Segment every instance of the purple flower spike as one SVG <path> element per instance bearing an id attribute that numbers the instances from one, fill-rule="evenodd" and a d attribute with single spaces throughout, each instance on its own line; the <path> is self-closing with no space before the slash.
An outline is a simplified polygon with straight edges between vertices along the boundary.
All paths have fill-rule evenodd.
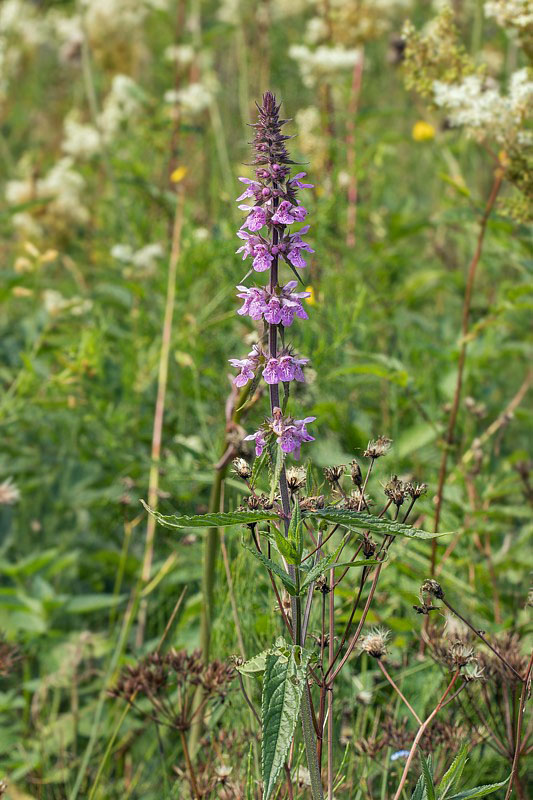
<path id="1" fill-rule="evenodd" d="M 301 183 L 300 178 L 304 177 L 308 173 L 300 172 L 291 178 L 288 183 L 291 187 L 295 187 L 300 189 L 313 188 L 315 186 L 311 184 Z"/>
<path id="2" fill-rule="evenodd" d="M 304 220 L 307 214 L 307 210 L 302 206 L 294 206 L 288 201 L 282 201 L 278 208 L 271 218 L 273 223 L 284 225 L 289 225 L 295 222 Z"/>
<path id="3" fill-rule="evenodd" d="M 242 205 L 238 207 L 242 210 L 246 210 L 250 212 L 243 226 L 248 228 L 250 231 L 255 232 L 261 229 L 266 223 L 266 213 L 264 208 L 260 206 L 250 207 Z"/>
<path id="4" fill-rule="evenodd" d="M 239 177 L 239 180 L 247 186 L 246 190 L 236 199 L 238 202 L 250 197 L 254 197 L 256 192 L 257 191 L 261 190 L 261 185 L 259 182 L 248 179 L 243 177 Z"/>
<path id="5" fill-rule="evenodd" d="M 244 437 L 244 440 L 250 441 L 255 440 L 255 451 L 257 457 L 261 456 L 266 445 L 263 432 L 262 430 L 259 430 L 253 434 Z"/>
<path id="6" fill-rule="evenodd" d="M 260 243 L 255 245 L 253 255 L 254 255 L 253 264 L 253 268 L 258 272 L 262 272 L 268 270 L 273 260 L 273 257 L 265 244 Z"/>

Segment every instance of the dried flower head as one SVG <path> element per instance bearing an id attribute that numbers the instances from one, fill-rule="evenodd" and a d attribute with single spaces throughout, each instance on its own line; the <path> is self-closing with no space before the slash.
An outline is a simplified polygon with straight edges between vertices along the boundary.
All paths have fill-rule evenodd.
<path id="1" fill-rule="evenodd" d="M 345 471 L 346 465 L 337 465 L 333 466 L 324 468 L 324 475 L 327 481 L 334 487 L 337 485 L 343 476 Z"/>
<path id="2" fill-rule="evenodd" d="M 251 477 L 252 471 L 250 466 L 245 459 L 241 458 L 235 458 L 232 462 L 233 467 L 233 471 L 241 478 L 246 481 Z"/>
<path id="3" fill-rule="evenodd" d="M 363 454 L 366 458 L 376 459 L 381 457 L 387 455 L 391 448 L 392 440 L 384 436 L 381 436 L 374 440 L 369 441 L 366 449 Z"/>
<path id="4" fill-rule="evenodd" d="M 426 483 L 415 483 L 409 482 L 404 485 L 405 491 L 411 498 L 416 499 L 426 494 L 428 488 Z"/>
<path id="5" fill-rule="evenodd" d="M 398 508 L 402 505 L 405 499 L 406 491 L 404 484 L 395 474 L 388 483 L 384 487 L 384 493 Z"/>
<path id="6" fill-rule="evenodd" d="M 366 652 L 374 658 L 381 660 L 387 651 L 386 646 L 391 632 L 382 628 L 376 627 L 371 630 L 368 634 L 361 639 L 359 647 L 362 651 Z"/>
<path id="7" fill-rule="evenodd" d="M 8 478 L 0 484 L 0 505 L 14 505 L 20 498 L 20 492 L 18 488 L 11 478 Z"/>
<path id="8" fill-rule="evenodd" d="M 350 464 L 350 474 L 352 482 L 354 485 L 360 488 L 362 485 L 363 481 L 361 469 L 357 461 L 354 459 Z"/>
<path id="9" fill-rule="evenodd" d="M 314 511 L 322 509 L 325 507 L 325 499 L 323 495 L 317 496 L 311 496 L 303 499 L 300 503 L 300 508 L 303 510 Z"/>
<path id="10" fill-rule="evenodd" d="M 421 595 L 426 592 L 438 599 L 444 599 L 444 593 L 442 588 L 438 582 L 433 579 L 428 579 L 423 582 L 420 591 Z"/>
<path id="11" fill-rule="evenodd" d="M 452 665 L 455 669 L 461 668 L 475 660 L 474 651 L 473 647 L 460 640 L 456 640 L 450 647 L 449 654 Z"/>
<path id="12" fill-rule="evenodd" d="M 289 489 L 293 494 L 305 486 L 307 474 L 305 468 L 300 466 L 292 466 L 287 469 L 286 474 L 287 484 Z"/>

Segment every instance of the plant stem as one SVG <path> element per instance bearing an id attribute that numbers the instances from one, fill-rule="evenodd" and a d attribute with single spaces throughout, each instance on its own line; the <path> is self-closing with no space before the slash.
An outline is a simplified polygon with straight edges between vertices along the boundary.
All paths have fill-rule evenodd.
<path id="1" fill-rule="evenodd" d="M 334 777 L 333 762 L 333 682 L 332 680 L 327 688 L 328 710 L 328 738 L 327 742 L 328 760 L 328 800 L 333 800 L 333 781 Z M 335 574 L 334 566 L 330 571 L 329 581 L 330 585 L 329 600 L 329 628 L 328 651 L 328 668 L 332 668 L 334 657 L 334 596 Z"/>
<path id="2" fill-rule="evenodd" d="M 192 791 L 194 796 L 195 800 L 201 800 L 201 795 L 198 788 L 195 774 L 190 757 L 187 741 L 184 731 L 180 731 L 180 736 L 183 748 L 186 763 L 190 778 Z"/>
<path id="3" fill-rule="evenodd" d="M 509 670 L 522 682 L 524 679 L 514 668 L 490 643 L 482 633 L 478 630 L 464 617 L 452 607 L 444 597 L 441 600 L 447 608 L 461 620 L 474 633 L 476 634 Z"/>
<path id="4" fill-rule="evenodd" d="M 414 741 L 411 747 L 398 788 L 394 796 L 393 800 L 399 800 L 413 759 L 421 739 L 433 719 L 441 708 L 447 696 L 453 687 L 460 673 L 460 670 L 456 670 L 446 690 L 433 711 L 421 725 L 417 733 Z"/>
<path id="5" fill-rule="evenodd" d="M 385 667 L 380 659 L 378 659 L 378 664 L 383 674 L 387 680 L 405 704 L 420 725 L 422 724 L 422 721 L 417 714 L 399 688 L 395 683 L 387 671 Z"/>
<path id="6" fill-rule="evenodd" d="M 516 731 L 514 755 L 509 783 L 506 794 L 505 800 L 509 800 L 512 794 L 513 784 L 518 784 L 518 769 L 521 752 L 521 739 L 523 719 L 528 692 L 530 685 L 530 678 L 533 667 L 533 653 L 532 651 L 529 661 L 527 669 L 523 680 L 523 684 L 519 702 L 518 717 Z"/>
<path id="7" fill-rule="evenodd" d="M 179 189 L 177 200 L 172 236 L 172 245 L 168 271 L 167 288 L 159 365 L 157 396 L 154 416 L 151 453 L 151 465 L 149 477 L 148 503 L 152 509 L 157 510 L 159 479 L 159 466 L 168 374 L 169 358 L 176 287 L 176 278 L 181 249 L 181 236 L 184 214 L 184 192 Z M 146 585 L 150 577 L 153 555 L 156 521 L 153 514 L 148 514 L 144 554 L 141 577 L 142 584 Z M 141 601 L 136 639 L 136 645 L 139 649 L 143 644 L 147 612 L 147 599 Z"/>
<path id="8" fill-rule="evenodd" d="M 455 390 L 446 433 L 439 472 L 437 494 L 435 508 L 434 532 L 438 533 L 442 509 L 444 486 L 447 474 L 448 454 L 453 444 L 455 428 L 460 400 L 467 350 L 467 338 L 473 289 L 477 268 L 481 257 L 487 224 L 502 183 L 504 173 L 503 168 L 499 167 L 495 170 L 493 183 L 485 209 L 480 221 L 476 248 L 469 266 L 463 304 L 461 334 L 461 341 Z M 431 576 L 435 575 L 437 544 L 437 540 L 433 539 L 432 543 L 431 564 Z"/>

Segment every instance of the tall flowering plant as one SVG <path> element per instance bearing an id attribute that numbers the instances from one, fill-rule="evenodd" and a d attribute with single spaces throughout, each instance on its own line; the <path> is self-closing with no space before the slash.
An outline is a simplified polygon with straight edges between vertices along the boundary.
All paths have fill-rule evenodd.
<path id="1" fill-rule="evenodd" d="M 246 216 L 237 235 L 243 244 L 237 250 L 252 268 L 236 289 L 242 304 L 237 313 L 263 323 L 263 334 L 246 357 L 229 359 L 237 371 L 233 381 L 237 387 L 247 387 L 250 398 L 262 379 L 267 384 L 271 409 L 256 431 L 243 438 L 255 444 L 254 464 L 242 457 L 234 459 L 234 469 L 249 490 L 243 505 L 237 509 L 192 516 L 164 516 L 150 510 L 162 525 L 172 528 L 211 528 L 244 525 L 243 545 L 266 570 L 278 603 L 283 633 L 269 648 L 248 661 L 237 660 L 236 667 L 244 697 L 262 724 L 261 765 L 264 800 L 272 798 L 282 774 L 287 779 L 288 797 L 292 797 L 294 743 L 299 720 L 307 759 L 310 796 L 315 800 L 323 800 L 325 779 L 328 800 L 332 800 L 335 774 L 335 740 L 338 730 L 334 715 L 333 693 L 335 678 L 353 654 L 364 651 L 378 660 L 384 675 L 396 692 L 398 688 L 381 662 L 386 654 L 387 631 L 364 632 L 365 623 L 389 550 L 398 537 L 431 539 L 434 535 L 408 525 L 408 517 L 426 488 L 424 484 L 406 483 L 394 476 L 384 485 L 385 504 L 377 515 L 370 512 L 372 501 L 366 491 L 375 462 L 388 454 L 392 442 L 383 435 L 370 442 L 362 457 L 369 462 L 365 474 L 358 462 L 325 468 L 321 484 L 310 467 L 286 466 L 287 456 L 299 460 L 302 446 L 314 440 L 308 428 L 316 417 L 293 418 L 288 409 L 291 382 L 304 380 L 308 358 L 298 355 L 285 339 L 294 319 L 308 319 L 302 302 L 308 294 L 298 290 L 298 272 L 306 267 L 305 254 L 313 251 L 304 238 L 308 231 L 307 210 L 298 200 L 299 190 L 312 188 L 301 172 L 291 176 L 292 162 L 286 149 L 280 107 L 272 93 L 266 92 L 258 112 L 253 143 L 255 179 L 240 178 L 245 188 L 238 201 Z M 344 596 L 353 595 L 349 616 L 336 614 L 336 587 L 359 567 L 359 578 Z M 243 678 L 261 678 L 261 716 L 256 711 Z M 267 273 L 268 282 L 249 286 L 246 280 L 256 273 Z M 258 490 L 269 466 L 269 494 Z M 435 608 L 425 597 L 420 612 L 426 614 Z M 462 676 L 459 666 L 445 695 Z M 281 278 L 281 270 L 293 272 L 288 282 Z M 424 726 L 413 742 L 413 756 Z"/>

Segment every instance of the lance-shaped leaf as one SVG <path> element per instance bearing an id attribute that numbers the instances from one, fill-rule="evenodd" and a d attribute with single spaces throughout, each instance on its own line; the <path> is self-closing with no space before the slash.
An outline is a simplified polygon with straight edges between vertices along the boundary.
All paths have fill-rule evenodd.
<path id="1" fill-rule="evenodd" d="M 467 760 L 468 750 L 468 746 L 465 742 L 461 747 L 458 753 L 455 757 L 450 767 L 441 779 L 439 786 L 439 800 L 444 800 L 449 792 L 454 786 L 458 788 L 461 777 Z"/>
<path id="2" fill-rule="evenodd" d="M 283 637 L 278 637 L 273 647 L 267 649 L 259 653 L 241 665 L 236 667 L 237 671 L 242 674 L 249 675 L 253 674 L 258 675 L 264 673 L 266 666 L 266 662 L 267 656 L 279 648 L 287 645 Z"/>
<path id="3" fill-rule="evenodd" d="M 397 535 L 419 539 L 431 539 L 447 534 L 443 533 L 435 534 L 384 518 L 380 518 L 371 514 L 333 507 L 310 512 L 304 512 L 304 516 L 319 520 L 324 520 L 331 523 L 340 525 L 356 531 L 369 531 L 376 534 L 388 535 Z"/>
<path id="4" fill-rule="evenodd" d="M 273 464 L 273 468 L 271 472 L 270 487 L 270 496 L 269 498 L 271 504 L 279 488 L 279 482 L 285 459 L 285 454 L 279 446 L 275 446 Z"/>
<path id="5" fill-rule="evenodd" d="M 270 571 L 281 580 L 286 590 L 292 595 L 296 595 L 296 585 L 292 578 L 276 563 L 254 548 L 244 542 L 243 541 L 243 546 Z"/>
<path id="6" fill-rule="evenodd" d="M 461 792 L 450 797 L 449 800 L 474 800 L 474 798 L 480 798 L 490 794 L 504 787 L 509 782 L 509 777 L 503 781 L 495 784 L 485 785 Z"/>
<path id="7" fill-rule="evenodd" d="M 433 780 L 431 760 L 427 761 L 423 754 L 424 753 L 420 753 L 425 789 L 427 800 L 436 800 L 435 786 Z"/>
<path id="8" fill-rule="evenodd" d="M 262 773 L 264 792 L 264 800 L 269 800 L 272 794 L 290 747 L 299 715 L 301 701 L 306 682 L 307 669 L 311 653 L 294 644 L 288 650 L 288 656 L 276 651 L 267 656 L 262 695 Z"/>
<path id="9" fill-rule="evenodd" d="M 152 509 L 141 499 L 141 502 L 147 511 L 156 519 L 159 524 L 169 528 L 196 528 L 225 527 L 233 525 L 255 523 L 263 521 L 279 519 L 278 515 L 274 510 L 266 511 L 259 510 L 255 511 L 239 511 L 212 513 L 200 515 L 173 515 L 165 516 Z"/>

